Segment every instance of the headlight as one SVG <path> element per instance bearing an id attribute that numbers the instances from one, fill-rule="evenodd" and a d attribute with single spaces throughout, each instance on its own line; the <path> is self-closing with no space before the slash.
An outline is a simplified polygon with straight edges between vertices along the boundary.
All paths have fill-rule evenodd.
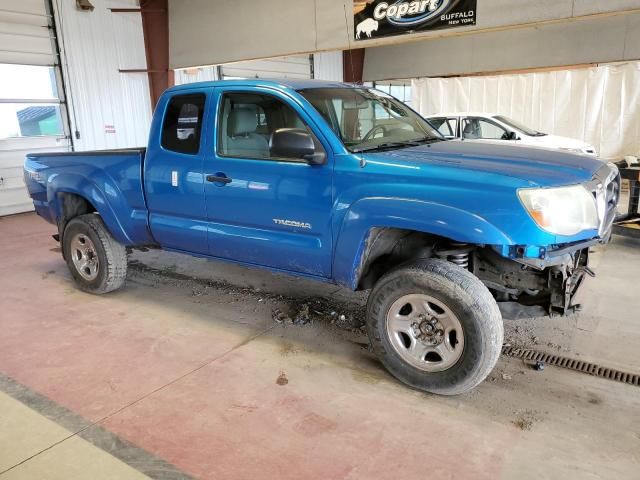
<path id="1" fill-rule="evenodd" d="M 573 235 L 584 230 L 598 229 L 598 216 L 594 197 L 587 189 L 580 185 L 543 189 L 518 189 L 518 195 L 523 205 L 539 227 L 550 233 L 560 235 Z"/>

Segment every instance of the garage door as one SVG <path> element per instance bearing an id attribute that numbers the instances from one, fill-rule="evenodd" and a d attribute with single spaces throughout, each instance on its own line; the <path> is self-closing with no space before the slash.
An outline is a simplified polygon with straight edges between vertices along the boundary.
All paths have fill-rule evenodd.
<path id="1" fill-rule="evenodd" d="M 51 19 L 45 0 L 3 0 L 0 12 L 0 107 L 0 216 L 28 211 L 33 208 L 22 179 L 22 165 L 25 154 L 30 151 L 55 150 L 67 150 L 70 146 L 65 134 L 66 114 L 61 99 L 56 62 L 55 43 L 52 38 Z"/>

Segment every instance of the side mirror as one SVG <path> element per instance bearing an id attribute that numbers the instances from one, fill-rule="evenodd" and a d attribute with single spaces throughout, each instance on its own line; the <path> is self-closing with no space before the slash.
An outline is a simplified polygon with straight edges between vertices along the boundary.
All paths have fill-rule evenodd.
<path id="1" fill-rule="evenodd" d="M 507 140 L 519 140 L 519 138 L 516 132 L 514 131 L 510 131 L 507 136 Z"/>
<path id="2" fill-rule="evenodd" d="M 307 131 L 303 129 L 289 128 L 282 128 L 275 131 L 271 136 L 269 143 L 269 147 L 271 156 L 276 157 L 295 159 L 302 159 L 311 164 L 324 164 L 326 157 L 324 152 L 316 152 L 315 143 L 311 134 Z"/>

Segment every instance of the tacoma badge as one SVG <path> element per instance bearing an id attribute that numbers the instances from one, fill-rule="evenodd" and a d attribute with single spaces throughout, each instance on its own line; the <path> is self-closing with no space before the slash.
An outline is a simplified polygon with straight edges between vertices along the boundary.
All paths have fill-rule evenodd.
<path id="1" fill-rule="evenodd" d="M 278 219 L 274 218 L 273 221 L 275 224 L 280 225 L 290 226 L 294 227 L 307 229 L 311 229 L 312 227 L 310 223 L 300 222 L 292 220 L 288 220 Z"/>

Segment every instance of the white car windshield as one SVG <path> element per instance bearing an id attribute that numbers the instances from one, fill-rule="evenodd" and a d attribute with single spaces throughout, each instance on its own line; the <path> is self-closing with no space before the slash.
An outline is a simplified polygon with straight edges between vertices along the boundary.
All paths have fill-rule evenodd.
<path id="1" fill-rule="evenodd" d="M 505 116 L 498 115 L 500 116 L 494 116 L 493 118 L 511 127 L 520 131 L 526 135 L 531 136 L 543 136 L 547 134 L 539 132 L 524 125 L 516 121 Z"/>
<path id="2" fill-rule="evenodd" d="M 349 150 L 355 152 L 399 148 L 444 140 L 441 134 L 434 129 L 429 123 L 401 102 L 382 92 L 366 88 L 319 88 L 299 91 L 315 108 L 323 117 Z"/>

